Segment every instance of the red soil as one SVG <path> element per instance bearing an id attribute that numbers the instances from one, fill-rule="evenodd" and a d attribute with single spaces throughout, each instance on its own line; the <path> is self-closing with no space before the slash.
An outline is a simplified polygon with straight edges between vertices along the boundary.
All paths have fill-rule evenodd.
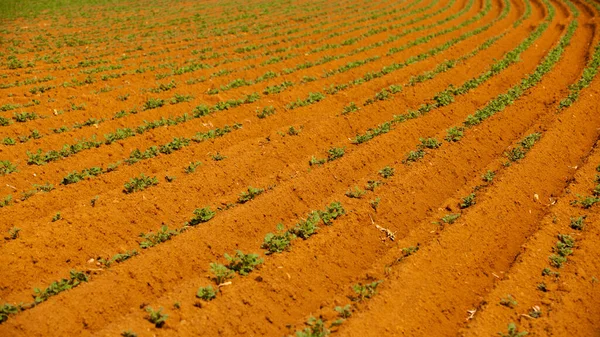
<path id="1" fill-rule="evenodd" d="M 62 12 L 1 21 L 3 50 L 0 97 L 1 116 L 14 122 L 0 128 L 0 159 L 16 164 L 19 171 L 0 176 L 0 200 L 11 194 L 12 201 L 0 209 L 0 229 L 6 237 L 0 247 L 0 304 L 22 305 L 0 324 L 0 336 L 115 336 L 130 330 L 141 336 L 294 335 L 311 316 L 323 320 L 331 334 L 359 336 L 485 336 L 506 333 L 509 323 L 533 336 L 600 336 L 598 205 L 585 208 L 571 202 L 579 196 L 592 196 L 600 154 L 596 148 L 600 127 L 598 78 L 580 92 L 578 101 L 563 110 L 556 107 L 582 75 L 599 41 L 596 24 L 599 13 L 591 1 L 573 1 L 579 17 L 566 2 L 549 1 L 556 11 L 551 21 L 546 1 L 532 0 L 530 14 L 524 1 L 485 0 L 435 1 L 362 1 L 269 3 L 150 1 L 81 7 L 71 19 Z M 84 139 L 105 140 L 104 135 L 159 119 L 193 114 L 194 107 L 242 98 L 256 91 L 259 100 L 173 125 L 163 126 L 41 165 L 28 165 L 29 152 L 58 150 Z M 447 105 L 393 126 L 390 131 L 359 145 L 350 139 L 426 103 L 433 103 L 437 93 L 482 75 L 546 21 L 549 27 L 512 64 Z M 457 125 L 533 72 L 566 33 L 572 19 L 580 24 L 554 68 L 515 102 L 475 127 L 467 128 L 460 142 L 446 142 L 447 129 Z M 266 256 L 262 240 L 281 222 L 287 229 L 335 200 L 341 202 L 346 213 L 306 240 L 293 239 L 290 250 Z M 238 275 L 220 287 L 215 300 L 205 301 L 196 297 L 197 288 L 215 284 L 210 263 L 228 264 L 223 254 L 258 253 L 264 262 L 246 276 Z M 106 172 L 107 165 L 128 159 L 131 152 L 237 123 L 243 126 L 231 133 Z M 140 233 L 157 232 L 163 224 L 178 230 L 193 217 L 194 210 L 207 206 L 218 213 L 209 221 L 189 228 L 152 248 L 140 248 Z M 557 277 L 542 275 L 560 233 L 571 235 L 576 243 Z M 34 306 L 32 293 L 68 276 L 71 270 L 83 271 L 89 279 Z M 498 40 L 430 79 L 410 86 L 410 79 L 467 55 L 495 36 Z M 521 159 L 511 163 L 506 156 L 527 135 L 541 132 L 541 137 Z M 443 144 L 413 163 L 405 163 L 406 155 L 430 136 Z M 158 178 L 159 183 L 138 192 L 124 194 L 124 184 L 141 174 Z M 104 173 L 67 186 L 60 183 L 68 173 L 101 166 Z M 371 298 L 355 301 L 352 286 L 382 280 Z M 419 55 L 428 56 L 369 81 L 355 81 Z M 254 80 L 272 70 L 277 77 L 210 94 L 237 79 Z M 162 308 L 169 317 L 160 329 L 148 321 L 147 307 Z M 351 187 L 363 187 L 375 179 L 383 184 L 357 199 L 345 195 Z M 325 158 L 330 148 L 344 148 L 344 156 L 320 165 L 308 165 L 312 157 Z M 391 85 L 403 85 L 402 91 L 368 105 L 362 103 Z M 291 110 L 289 104 L 317 92 L 326 94 L 321 101 Z M 138 255 L 107 267 L 99 261 L 135 249 Z M 244 204 L 237 199 L 250 185 L 266 191 Z M 155 79 L 192 63 L 204 63 L 211 67 Z M 351 305 L 352 314 L 337 327 L 330 324 L 340 318 L 333 307 Z M 14 112 L 33 112 L 46 118 L 16 123 Z M 469 32 L 474 34 L 433 55 L 426 53 Z M 264 94 L 264 89 L 290 80 L 294 84 L 280 93 Z M 168 103 L 154 110 L 141 108 L 151 98 L 161 98 Z M 11 86 L 7 84 L 52 75 L 47 82 Z M 476 204 L 461 210 L 461 198 L 475 192 Z M 87 69 L 120 65 L 119 69 L 99 70 L 86 85 Z M 570 228 L 571 218 L 586 216 L 583 231 Z M 9 54 L 24 62 L 24 68 L 9 69 Z M 187 102 L 168 104 L 174 94 L 194 96 Z M 273 105 L 276 114 L 258 119 L 257 111 Z M 48 181 L 54 190 L 23 195 Z M 389 165 L 396 173 L 385 180 L 377 172 Z M 77 129 L 71 127 L 90 118 L 105 119 Z M 173 80 L 177 86 L 167 91 L 150 91 Z M 114 119 L 115 112 L 137 108 L 137 113 Z M 329 87 L 355 82 L 337 93 L 326 93 Z M 510 294 L 519 303 L 508 307 L 499 303 Z M 492 182 L 483 182 L 481 177 L 488 170 L 496 172 Z M 452 224 L 440 222 L 445 215 L 461 214 Z M 353 67 L 330 76 L 322 74 L 353 63 Z M 42 138 L 18 141 L 36 129 Z M 184 173 L 184 167 L 201 160 L 194 173 Z M 352 101 L 361 109 L 341 114 Z M 8 104 L 26 104 L 37 101 L 33 106 L 8 109 Z M 31 93 L 38 86 L 54 86 L 43 93 Z M 541 310 L 540 318 L 532 317 L 533 306 Z M 6 137 L 16 139 L 16 145 L 3 144 Z M 296 135 L 287 134 L 291 125 L 301 132 Z M 405 254 L 408 247 L 419 247 L 412 255 Z M 226 156 L 221 161 L 211 159 L 215 154 Z M 65 125 L 69 132 L 52 132 Z M 268 64 L 274 56 L 288 57 Z M 20 228 L 14 239 L 8 232 Z M 102 80 L 106 74 L 123 74 Z M 391 48 L 405 48 L 389 55 Z"/>

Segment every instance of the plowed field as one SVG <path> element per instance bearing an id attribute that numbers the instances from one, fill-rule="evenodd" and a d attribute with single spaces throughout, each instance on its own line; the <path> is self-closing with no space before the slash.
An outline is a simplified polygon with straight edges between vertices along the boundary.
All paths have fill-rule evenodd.
<path id="1" fill-rule="evenodd" d="M 599 0 L 491 0 L 203 1 L 151 0 L 133 1 L 21 2 L 10 0 L 0 8 L 0 132 L 0 336 L 512 336 L 600 336 L 600 93 Z"/>

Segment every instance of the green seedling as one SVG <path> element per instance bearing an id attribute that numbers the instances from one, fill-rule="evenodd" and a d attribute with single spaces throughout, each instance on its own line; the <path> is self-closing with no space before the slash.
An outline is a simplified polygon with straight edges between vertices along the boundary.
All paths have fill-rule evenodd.
<path id="1" fill-rule="evenodd" d="M 368 201 L 371 207 L 375 211 L 377 211 L 377 209 L 380 203 L 381 199 L 382 198 L 377 197 L 376 199 Z"/>
<path id="2" fill-rule="evenodd" d="M 382 176 L 382 177 L 386 179 L 391 177 L 394 175 L 395 169 L 389 166 L 387 166 L 377 172 Z"/>
<path id="3" fill-rule="evenodd" d="M 501 299 L 499 303 L 501 305 L 511 308 L 512 308 L 519 304 L 518 303 L 514 298 L 513 296 L 509 294 L 504 298 Z"/>
<path id="4" fill-rule="evenodd" d="M 261 110 L 258 110 L 257 108 L 256 113 L 258 118 L 263 119 L 274 114 L 275 114 L 276 110 L 273 106 L 267 106 L 269 107 L 265 107 Z"/>
<path id="5" fill-rule="evenodd" d="M 196 298 L 197 297 L 204 300 L 205 301 L 210 301 L 217 297 L 216 296 L 218 292 L 218 287 L 217 290 L 213 289 L 212 284 L 208 286 L 199 288 L 196 294 Z"/>
<path id="6" fill-rule="evenodd" d="M 169 229 L 167 225 L 163 225 L 160 230 L 156 233 L 140 234 L 143 239 L 139 246 L 143 249 L 153 247 L 163 242 L 170 240 L 172 236 L 179 235 L 179 230 L 173 230 Z"/>
<path id="7" fill-rule="evenodd" d="M 298 222 L 295 227 L 289 230 L 290 233 L 296 236 L 306 240 L 311 236 L 315 234 L 319 227 L 317 226 L 321 219 L 319 213 L 320 212 L 313 211 L 309 215 L 305 220 L 303 219 Z"/>
<path id="8" fill-rule="evenodd" d="M 134 256 L 138 256 L 138 252 L 136 250 L 132 250 L 124 253 L 120 253 L 115 255 L 110 259 L 109 260 L 99 259 L 97 260 L 106 267 L 110 267 L 113 263 L 120 263 L 129 259 Z"/>
<path id="9" fill-rule="evenodd" d="M 346 196 L 350 198 L 355 198 L 359 199 L 360 198 L 365 194 L 366 194 L 366 191 L 362 190 L 357 186 L 355 186 L 352 190 L 352 188 L 345 193 Z"/>
<path id="10" fill-rule="evenodd" d="M 519 332 L 515 324 L 511 322 L 511 323 L 508 324 L 508 331 L 507 333 L 499 332 L 497 333 L 502 337 L 522 337 L 527 335 L 528 333 L 527 331 Z"/>
<path id="11" fill-rule="evenodd" d="M 281 223 L 277 225 L 277 233 L 267 233 L 260 248 L 267 249 L 266 255 L 276 253 L 280 253 L 284 251 L 289 250 L 291 242 L 295 237 L 295 235 L 287 231 L 284 231 L 284 227 Z"/>
<path id="12" fill-rule="evenodd" d="M 14 226 L 8 231 L 8 235 L 4 237 L 7 240 L 13 240 L 17 239 L 21 230 L 21 228 L 15 227 Z"/>
<path id="13" fill-rule="evenodd" d="M 190 163 L 185 169 L 184 167 L 184 172 L 188 174 L 194 173 L 197 167 L 201 165 L 202 164 L 200 161 L 196 161 L 198 162 Z"/>
<path id="14" fill-rule="evenodd" d="M 365 190 L 372 191 L 376 190 L 374 189 L 382 185 L 382 182 L 377 180 L 368 180 L 368 181 L 365 187 Z"/>
<path id="15" fill-rule="evenodd" d="M 341 318 L 345 319 L 349 318 L 352 314 L 352 312 L 351 305 L 349 304 L 343 307 L 339 306 L 336 306 L 334 309 L 338 314 Z"/>
<path id="16" fill-rule="evenodd" d="M 324 337 L 330 334 L 330 330 L 326 326 L 322 319 L 317 319 L 311 316 L 306 323 L 307 327 L 300 331 L 296 331 L 296 337 Z"/>
<path id="17" fill-rule="evenodd" d="M 434 138 L 421 138 L 418 140 L 422 143 L 418 146 L 421 148 L 435 149 L 440 147 L 443 144 Z"/>
<path id="18" fill-rule="evenodd" d="M 341 158 L 345 153 L 345 148 L 335 148 L 335 147 L 328 150 L 328 156 L 327 160 L 328 162 Z"/>
<path id="19" fill-rule="evenodd" d="M 125 183 L 123 193 L 129 194 L 135 192 L 141 191 L 147 188 L 158 184 L 158 177 L 147 177 L 143 173 L 138 177 L 130 178 L 129 182 Z"/>
<path id="20" fill-rule="evenodd" d="M 460 208 L 462 209 L 467 208 L 475 204 L 476 202 L 476 194 L 474 193 L 472 193 L 467 196 L 461 199 Z"/>
<path id="21" fill-rule="evenodd" d="M 452 224 L 462 215 L 459 213 L 455 213 L 457 214 L 448 214 L 441 218 L 441 221 L 446 224 Z"/>
<path id="22" fill-rule="evenodd" d="M 349 105 L 348 105 L 343 108 L 342 115 L 345 115 L 350 113 L 355 112 L 359 110 L 359 108 L 354 102 L 350 102 Z"/>
<path id="23" fill-rule="evenodd" d="M 377 287 L 383 282 L 383 280 L 379 280 L 371 283 L 365 284 L 364 285 L 360 283 L 353 285 L 352 288 L 356 295 L 350 298 L 354 301 L 362 301 L 370 298 L 375 295 L 377 291 Z"/>
<path id="24" fill-rule="evenodd" d="M 567 262 L 567 258 L 563 256 L 559 255 L 552 254 L 549 258 L 550 263 L 553 267 L 560 268 L 561 268 L 563 264 Z"/>
<path id="25" fill-rule="evenodd" d="M 0 307 L 0 325 L 8 319 L 9 315 L 13 315 L 18 313 L 18 312 L 22 310 L 20 306 L 17 306 L 9 304 L 10 303 L 6 303 L 1 306 Z"/>
<path id="26" fill-rule="evenodd" d="M 207 222 L 213 218 L 216 214 L 216 212 L 211 210 L 209 206 L 205 207 L 194 210 L 194 215 L 187 224 L 187 225 L 192 226 L 194 226 L 201 223 Z"/>
<path id="27" fill-rule="evenodd" d="M 170 316 L 167 315 L 162 313 L 163 308 L 162 307 L 155 311 L 152 307 L 148 307 L 147 306 L 146 311 L 149 315 L 145 318 L 149 321 L 154 324 L 157 328 L 161 328 L 166 323 L 166 319 Z"/>
<path id="28" fill-rule="evenodd" d="M 570 227 L 577 230 L 583 230 L 583 229 L 585 226 L 585 220 L 586 216 L 582 216 L 578 217 L 571 217 L 570 222 Z"/>
<path id="29" fill-rule="evenodd" d="M 5 160 L 0 160 L 0 176 L 3 176 L 14 172 L 18 172 L 17 168 L 18 167 L 10 162 L 11 161 Z"/>
<path id="30" fill-rule="evenodd" d="M 258 254 L 245 254 L 241 251 L 237 250 L 235 255 L 233 256 L 226 254 L 224 256 L 229 263 L 228 269 L 234 271 L 243 276 L 247 275 L 257 266 L 263 263 L 263 259 L 259 258 Z"/>
<path id="31" fill-rule="evenodd" d="M 324 164 L 326 161 L 326 159 L 319 159 L 314 156 L 312 156 L 309 162 L 309 165 L 312 166 L 316 166 Z"/>
<path id="32" fill-rule="evenodd" d="M 332 202 L 332 203 L 327 206 L 326 206 L 324 211 L 319 211 L 319 216 L 325 225 L 330 225 L 332 221 L 336 219 L 342 215 L 346 213 L 343 207 L 340 202 Z"/>
<path id="33" fill-rule="evenodd" d="M 446 141 L 451 142 L 458 142 L 464 135 L 464 128 L 462 127 L 452 127 L 447 130 L 447 135 L 445 138 Z"/>
<path id="34" fill-rule="evenodd" d="M 83 282 L 88 282 L 89 278 L 85 273 L 74 270 L 70 270 L 70 279 L 63 279 L 59 281 L 54 282 L 43 291 L 39 288 L 35 288 L 33 296 L 36 304 L 42 303 L 52 296 L 56 295 L 61 292 L 68 290 L 77 286 Z"/>
<path id="35" fill-rule="evenodd" d="M 247 190 L 247 191 L 241 193 L 238 199 L 238 203 L 243 204 L 253 199 L 264 192 L 264 189 L 256 188 L 249 186 Z"/>
<path id="36" fill-rule="evenodd" d="M 492 182 L 495 176 L 495 172 L 490 170 L 489 170 L 482 176 L 482 180 L 489 183 Z"/>
<path id="37" fill-rule="evenodd" d="M 217 285 L 221 285 L 222 284 L 227 280 L 233 278 L 235 274 L 236 273 L 225 266 L 225 265 L 217 263 L 210 263 L 210 269 L 213 274 L 214 274 L 214 278 L 213 278 Z"/>
<path id="38" fill-rule="evenodd" d="M 424 157 L 426 153 L 422 148 L 420 148 L 415 151 L 410 151 L 407 155 L 405 159 L 404 158 L 403 163 L 408 164 L 415 162 Z"/>

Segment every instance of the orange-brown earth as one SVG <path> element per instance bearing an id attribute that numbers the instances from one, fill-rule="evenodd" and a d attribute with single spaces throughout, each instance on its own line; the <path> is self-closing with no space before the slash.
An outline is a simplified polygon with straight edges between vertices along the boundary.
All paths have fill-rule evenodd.
<path id="1" fill-rule="evenodd" d="M 599 81 L 595 76 L 600 60 L 598 25 L 600 3 L 589 0 L 507 0 L 321 1 L 190 2 L 150 1 L 75 5 L 0 19 L 0 159 L 9 170 L 0 172 L 0 231 L 0 336 L 283 336 L 349 335 L 354 336 L 520 336 L 600 336 L 599 190 L 597 141 L 600 134 Z M 327 224 L 319 219 L 316 235 L 291 240 L 286 250 L 268 255 L 262 241 L 281 224 L 287 230 L 336 201 L 345 213 Z M 239 274 L 218 284 L 210 263 L 233 268 L 223 254 L 233 255 L 237 250 L 263 259 L 246 275 Z M 477 123 L 468 123 L 476 112 L 500 104 L 499 98 L 532 77 L 539 76 L 514 99 Z M 85 141 L 95 141 L 97 145 L 44 162 L 44 154 Z M 159 183 L 125 194 L 125 184 L 144 173 Z M 175 232 L 149 248 L 144 245 L 143 233 L 159 233 L 163 225 Z M 65 185 L 67 175 L 96 167 L 99 174 Z M 204 223 L 190 224 L 195 210 L 208 207 L 216 214 Z M 144 151 L 156 145 L 157 154 L 136 162 L 126 162 L 134 150 Z M 190 140 L 198 133 L 217 129 L 231 131 L 200 142 Z M 198 288 L 209 286 L 219 290 L 211 301 L 197 297 Z M 150 309 L 169 315 L 160 327 L 150 321 Z M 467 83 L 477 83 L 443 103 L 444 94 Z M 239 198 L 250 186 L 264 190 L 245 203 Z M 189 139 L 185 146 L 163 150 L 174 138 Z M 298 108 L 291 104 L 317 93 L 323 96 Z M 113 256 L 136 250 L 129 259 L 106 263 Z M 363 142 L 354 138 L 379 129 L 383 131 Z M 457 126 L 463 135 L 451 141 L 449 128 Z M 373 284 L 360 297 L 356 284 Z M 67 282 L 71 272 L 80 274 L 80 282 Z M 120 132 L 126 136 L 108 142 L 106 136 Z M 265 107 L 273 107 L 274 114 L 258 117 Z M 349 317 L 335 311 L 348 304 Z M 48 296 L 36 301 L 35 287 Z M 393 168 L 393 176 L 379 173 L 385 167 Z M 27 118 L 22 112 L 36 113 L 40 118 Z M 254 94 L 252 100 L 230 104 Z M 278 93 L 272 88 L 287 83 Z"/>

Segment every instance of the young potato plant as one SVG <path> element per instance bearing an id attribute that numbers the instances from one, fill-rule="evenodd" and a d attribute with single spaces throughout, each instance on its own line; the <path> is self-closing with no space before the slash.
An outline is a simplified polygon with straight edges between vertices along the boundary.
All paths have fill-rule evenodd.
<path id="1" fill-rule="evenodd" d="M 213 274 L 214 274 L 214 278 L 213 278 L 217 285 L 221 285 L 222 284 L 229 279 L 233 278 L 235 274 L 236 273 L 225 266 L 225 265 L 217 263 L 210 263 L 210 269 Z"/>
<path id="2" fill-rule="evenodd" d="M 3 144 L 6 145 L 11 146 L 16 144 L 16 142 L 14 138 L 9 137 L 5 137 L 2 141 Z"/>
<path id="3" fill-rule="evenodd" d="M 325 98 L 324 94 L 318 92 L 314 93 L 310 92 L 307 98 L 303 100 L 302 99 L 298 99 L 295 101 L 286 105 L 286 109 L 287 108 L 291 110 L 301 107 L 306 106 L 317 103 L 318 102 Z"/>
<path id="4" fill-rule="evenodd" d="M 476 202 L 476 194 L 474 193 L 472 193 L 467 196 L 461 199 L 461 201 L 459 205 L 461 209 L 467 208 L 475 204 Z"/>
<path id="5" fill-rule="evenodd" d="M 0 160 L 0 176 L 3 176 L 14 172 L 18 172 L 17 168 L 18 167 L 10 162 L 11 161 L 5 160 Z"/>
<path id="6" fill-rule="evenodd" d="M 33 186 L 37 191 L 42 192 L 49 192 L 53 190 L 54 189 L 54 185 L 53 185 L 48 182 L 47 183 L 43 185 L 33 184 Z"/>
<path id="7" fill-rule="evenodd" d="M 570 222 L 570 227 L 577 230 L 583 230 L 583 229 L 585 225 L 585 220 L 586 216 L 582 216 L 578 217 L 571 217 Z"/>
<path id="8" fill-rule="evenodd" d="M 334 309 L 338 314 L 341 318 L 345 319 L 349 318 L 352 314 L 352 309 L 350 304 L 347 305 L 343 307 L 337 305 Z"/>
<path id="9" fill-rule="evenodd" d="M 296 331 L 295 336 L 298 337 L 323 337 L 327 336 L 332 332 L 325 326 L 325 322 L 321 319 L 317 319 L 311 316 L 306 323 L 307 327 L 300 331 Z"/>
<path id="10" fill-rule="evenodd" d="M 63 279 L 59 281 L 54 282 L 43 291 L 39 288 L 35 288 L 33 296 L 36 304 L 42 303 L 52 296 L 59 294 L 59 293 L 70 289 L 75 287 L 79 285 L 83 282 L 88 282 L 89 278 L 85 273 L 74 270 L 70 270 L 70 279 Z"/>
<path id="11" fill-rule="evenodd" d="M 7 195 L 4 199 L 0 200 L 0 208 L 2 208 L 8 206 L 12 203 L 12 195 Z"/>
<path id="12" fill-rule="evenodd" d="M 343 108 L 342 115 L 346 115 L 350 113 L 358 111 L 360 109 L 354 102 L 350 102 L 349 105 L 348 105 Z"/>
<path id="13" fill-rule="evenodd" d="M 294 227 L 289 230 L 290 233 L 305 240 L 317 233 L 315 232 L 319 229 L 318 224 L 320 220 L 319 212 L 313 211 L 308 215 L 307 219 L 300 220 Z"/>
<path id="14" fill-rule="evenodd" d="M 147 188 L 158 184 L 158 177 L 147 177 L 142 173 L 139 177 L 135 177 L 130 179 L 128 183 L 125 183 L 123 193 L 129 194 L 135 192 L 141 191 Z"/>
<path id="15" fill-rule="evenodd" d="M 297 237 L 288 231 L 284 231 L 284 227 L 281 223 L 277 225 L 277 233 L 266 233 L 262 246 L 260 247 L 267 250 L 266 255 L 277 253 L 281 253 L 290 249 L 291 241 Z"/>
<path id="16" fill-rule="evenodd" d="M 438 148 L 443 144 L 435 138 L 421 138 L 418 140 L 422 143 L 418 146 L 422 148 L 434 149 Z"/>
<path id="17" fill-rule="evenodd" d="M 312 166 L 316 166 L 323 165 L 326 161 L 326 159 L 319 159 L 314 156 L 312 156 L 309 162 L 309 165 Z"/>
<path id="18" fill-rule="evenodd" d="M 328 150 L 328 156 L 327 160 L 328 162 L 333 161 L 342 157 L 345 153 L 345 148 L 336 148 L 334 147 Z"/>
<path id="19" fill-rule="evenodd" d="M 410 256 L 416 253 L 419 249 L 419 245 L 417 243 L 417 246 L 411 246 L 403 248 L 402 249 L 402 258 L 405 258 Z"/>
<path id="20" fill-rule="evenodd" d="M 294 227 L 285 232 L 283 224 L 278 224 L 277 226 L 278 234 L 269 233 L 265 236 L 264 241 L 261 247 L 262 248 L 267 250 L 266 254 L 280 253 L 289 249 L 292 240 L 298 237 L 306 239 L 315 234 L 319 228 L 318 225 L 321 220 L 326 225 L 330 225 L 336 219 L 346 213 L 340 202 L 332 202 L 322 211 L 313 211 L 308 215 L 307 219 L 301 219 Z"/>
<path id="21" fill-rule="evenodd" d="M 7 320 L 8 320 L 9 315 L 13 315 L 18 313 L 24 309 L 19 305 L 15 305 L 17 306 L 7 303 L 6 303 L 1 306 L 0 307 L 0 324 L 1 324 Z"/>
<path id="22" fill-rule="evenodd" d="M 52 218 L 52 222 L 54 222 L 58 221 L 62 219 L 62 216 L 60 212 L 57 212 Z"/>
<path id="23" fill-rule="evenodd" d="M 158 108 L 162 107 L 165 103 L 165 101 L 161 99 L 157 98 L 150 98 L 145 102 L 143 106 L 143 110 L 149 110 Z"/>
<path id="24" fill-rule="evenodd" d="M 559 255 L 566 258 L 567 256 L 572 255 L 574 246 L 575 246 L 575 241 L 571 236 L 564 234 L 559 234 L 558 237 L 559 240 L 553 248 L 553 251 Z"/>
<path id="25" fill-rule="evenodd" d="M 345 214 L 345 210 L 341 204 L 340 202 L 332 202 L 332 203 L 327 206 L 326 206 L 324 211 L 319 211 L 319 216 L 325 225 L 330 225 L 332 221 Z"/>
<path id="26" fill-rule="evenodd" d="M 576 200 L 572 200 L 569 204 L 574 205 L 580 204 L 582 208 L 587 209 L 591 207 L 597 203 L 600 202 L 600 197 L 588 196 L 584 196 L 578 195 Z"/>
<path id="27" fill-rule="evenodd" d="M 387 166 L 378 171 L 378 173 L 385 179 L 387 179 L 393 176 L 395 172 L 395 169 L 389 166 Z"/>
<path id="28" fill-rule="evenodd" d="M 216 296 L 218 292 L 218 287 L 217 290 L 213 289 L 212 284 L 208 286 L 199 288 L 196 294 L 196 297 L 201 299 L 205 301 L 210 301 L 217 297 Z"/>
<path id="29" fill-rule="evenodd" d="M 184 169 L 184 173 L 189 174 L 194 173 L 197 167 L 201 165 L 203 163 L 199 161 L 196 162 L 192 163 L 191 163 L 186 167 Z"/>
<path id="30" fill-rule="evenodd" d="M 441 221 L 445 224 L 452 224 L 462 215 L 459 213 L 455 213 L 457 214 L 448 214 L 441 218 Z"/>
<path id="31" fill-rule="evenodd" d="M 549 268 L 544 268 L 542 271 L 542 276 L 553 276 L 557 278 L 561 275 L 559 274 L 561 273 L 553 271 Z"/>
<path id="32" fill-rule="evenodd" d="M 357 186 L 355 186 L 352 190 L 352 188 L 348 190 L 345 194 L 347 197 L 351 198 L 355 198 L 360 199 L 365 193 L 366 195 L 366 191 L 362 190 Z"/>
<path id="33" fill-rule="evenodd" d="M 562 265 L 567 262 L 567 258 L 563 256 L 554 254 L 553 254 L 549 256 L 549 261 L 551 265 L 552 266 L 558 268 L 562 268 Z"/>
<path id="34" fill-rule="evenodd" d="M 451 142 L 456 142 L 460 140 L 464 135 L 464 128 L 462 127 L 452 127 L 447 130 L 447 135 L 445 138 L 446 141 Z"/>
<path id="35" fill-rule="evenodd" d="M 497 334 L 501 337 L 523 337 L 529 334 L 527 333 L 529 332 L 525 331 L 519 332 L 515 324 L 511 322 L 511 323 L 508 324 L 508 328 L 507 333 L 500 332 Z"/>
<path id="36" fill-rule="evenodd" d="M 201 223 L 207 222 L 213 218 L 216 214 L 216 212 L 211 210 L 212 209 L 208 206 L 194 210 L 194 215 L 190 221 L 186 223 L 186 225 L 193 226 L 197 225 Z"/>
<path id="37" fill-rule="evenodd" d="M 103 259 L 99 258 L 98 262 L 107 267 L 110 267 L 112 263 L 120 263 L 131 258 L 132 257 L 138 255 L 138 253 L 136 250 L 132 250 L 124 253 L 120 253 L 115 255 L 111 258 L 108 260 Z"/>
<path id="38" fill-rule="evenodd" d="M 146 307 L 146 311 L 149 315 L 145 318 L 152 323 L 155 324 L 155 327 L 159 328 L 163 327 L 166 322 L 166 320 L 169 316 L 166 314 L 162 313 L 163 308 L 162 307 L 157 310 L 155 310 L 151 307 L 147 306 L 149 307 Z"/>
<path id="39" fill-rule="evenodd" d="M 376 137 L 389 132 L 392 130 L 392 125 L 390 122 L 386 122 L 376 126 L 378 127 L 368 129 L 364 134 L 360 135 L 360 134 L 356 135 L 354 139 L 353 138 L 351 142 L 354 144 L 361 144 L 366 142 Z"/>
<path id="40" fill-rule="evenodd" d="M 258 254 L 245 254 L 241 251 L 237 250 L 235 255 L 233 256 L 226 254 L 224 256 L 229 263 L 228 269 L 234 271 L 243 276 L 247 275 L 257 266 L 263 263 L 263 259 L 259 258 Z"/>
<path id="41" fill-rule="evenodd" d="M 61 182 L 62 185 L 67 185 L 76 183 L 86 179 L 88 179 L 102 174 L 102 168 L 98 167 L 94 167 L 82 170 L 81 172 L 74 171 L 65 176 Z"/>
<path id="42" fill-rule="evenodd" d="M 512 308 L 518 305 L 518 303 L 514 298 L 511 294 L 508 295 L 500 300 L 499 304 L 507 307 Z"/>
<path id="43" fill-rule="evenodd" d="M 364 285 L 360 283 L 353 285 L 352 289 L 356 295 L 354 296 L 350 296 L 351 300 L 359 302 L 370 298 L 375 295 L 377 291 L 377 287 L 383 282 L 383 280 L 379 280 L 371 283 L 365 284 Z"/>
<path id="44" fill-rule="evenodd" d="M 27 200 L 28 199 L 37 193 L 37 191 L 35 190 L 28 190 L 30 191 L 26 191 L 22 192 L 22 194 L 20 200 L 23 201 Z"/>
<path id="45" fill-rule="evenodd" d="M 368 181 L 365 187 L 365 190 L 372 191 L 376 190 L 375 189 L 383 184 L 381 181 L 377 180 L 368 180 Z"/>
<path id="46" fill-rule="evenodd" d="M 381 198 L 377 197 L 378 198 L 369 201 L 369 203 L 371 207 L 376 213 L 377 211 L 377 209 L 381 201 Z"/>
<path id="47" fill-rule="evenodd" d="M 288 135 L 293 136 L 299 135 L 299 134 L 303 128 L 301 127 L 298 129 L 297 130 L 294 126 L 290 126 L 287 133 Z"/>
<path id="48" fill-rule="evenodd" d="M 14 226 L 8 231 L 8 235 L 3 238 L 6 240 L 13 240 L 17 239 L 21 230 L 22 229 Z"/>
<path id="49" fill-rule="evenodd" d="M 227 158 L 228 157 L 221 155 L 218 151 L 216 154 L 212 155 L 212 159 L 215 161 L 221 161 Z"/>
<path id="50" fill-rule="evenodd" d="M 488 183 L 492 182 L 494 178 L 496 173 L 494 171 L 488 170 L 483 176 L 482 174 L 482 179 L 483 181 Z"/>
<path id="51" fill-rule="evenodd" d="M 167 225 L 163 225 L 160 230 L 155 233 L 146 233 L 148 234 L 141 233 L 140 236 L 143 240 L 139 244 L 142 249 L 153 247 L 163 242 L 170 240 L 174 236 L 178 235 L 181 231 L 169 229 Z"/>
<path id="52" fill-rule="evenodd" d="M 247 191 L 241 193 L 238 199 L 238 203 L 243 204 L 253 199 L 264 192 L 264 189 L 256 188 L 249 186 L 247 190 Z"/>
<path id="53" fill-rule="evenodd" d="M 424 157 L 426 153 L 422 148 L 418 148 L 417 150 L 413 151 L 409 151 L 409 152 L 406 156 L 406 157 L 402 162 L 405 164 L 409 164 L 415 162 Z"/>
<path id="54" fill-rule="evenodd" d="M 272 106 L 268 106 L 266 107 L 265 107 L 261 110 L 257 109 L 256 112 L 258 118 L 261 119 L 267 118 L 267 117 L 275 114 L 276 113 L 276 109 Z"/>

